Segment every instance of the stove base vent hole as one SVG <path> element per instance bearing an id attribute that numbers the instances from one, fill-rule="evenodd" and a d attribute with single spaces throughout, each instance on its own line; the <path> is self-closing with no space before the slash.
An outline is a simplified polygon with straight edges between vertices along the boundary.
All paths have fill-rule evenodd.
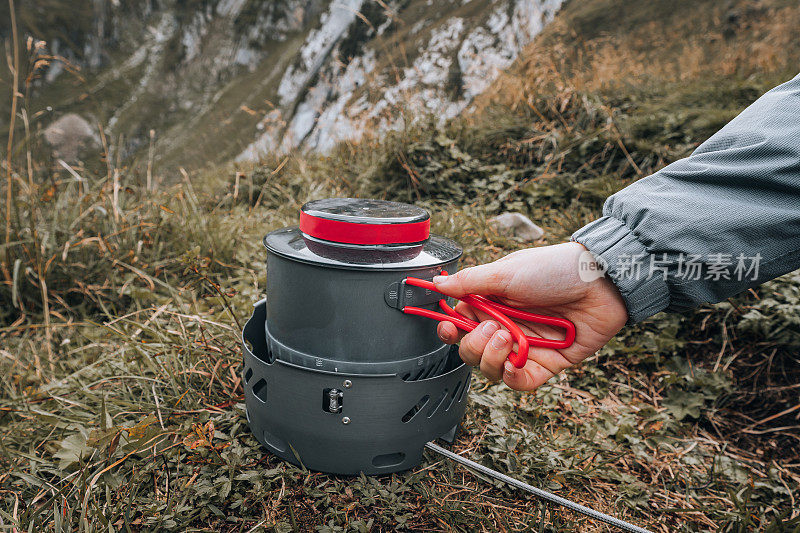
<path id="1" fill-rule="evenodd" d="M 267 383 L 262 377 L 253 387 L 253 393 L 256 398 L 265 404 L 267 401 Z"/>
<path id="2" fill-rule="evenodd" d="M 376 456 L 372 459 L 372 463 L 374 467 L 381 468 L 386 468 L 396 466 L 402 463 L 405 459 L 405 453 L 399 452 L 394 453 L 386 454 Z"/>
<path id="3" fill-rule="evenodd" d="M 426 405 L 430 398 L 429 395 L 426 395 L 420 399 L 418 403 L 411 408 L 402 418 L 402 423 L 407 423 L 411 421 L 422 408 Z"/>

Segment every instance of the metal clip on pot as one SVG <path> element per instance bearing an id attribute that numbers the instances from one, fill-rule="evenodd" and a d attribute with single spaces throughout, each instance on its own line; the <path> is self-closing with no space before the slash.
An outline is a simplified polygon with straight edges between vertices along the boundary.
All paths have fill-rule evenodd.
<path id="1" fill-rule="evenodd" d="M 518 346 L 518 350 L 509 354 L 509 359 L 516 368 L 522 368 L 526 364 L 529 347 L 533 346 L 556 349 L 562 349 L 570 347 L 574 342 L 576 334 L 575 325 L 570 321 L 566 319 L 536 314 L 513 308 L 490 300 L 482 296 L 474 294 L 468 294 L 459 299 L 491 316 L 508 329 Z M 439 321 L 450 321 L 460 329 L 470 332 L 480 324 L 462 315 L 449 306 L 444 299 L 439 299 L 439 305 L 446 314 L 414 306 L 405 306 L 401 309 L 404 313 L 426 317 Z M 564 340 L 559 340 L 542 338 L 525 335 L 519 326 L 510 317 L 530 322 L 563 328 L 566 332 Z M 410 277 L 404 280 L 406 284 L 437 292 L 439 292 L 431 281 Z M 448 275 L 443 270 L 442 275 Z"/>

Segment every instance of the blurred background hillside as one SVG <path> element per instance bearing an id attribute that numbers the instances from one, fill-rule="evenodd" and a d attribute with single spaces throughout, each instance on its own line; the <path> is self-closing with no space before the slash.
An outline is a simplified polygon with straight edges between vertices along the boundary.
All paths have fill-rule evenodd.
<path id="1" fill-rule="evenodd" d="M 492 484 L 432 457 L 416 471 L 377 478 L 346 479 L 307 472 L 267 456 L 248 432 L 243 411 L 238 334 L 266 283 L 262 234 L 296 222 L 300 204 L 327 196 L 377 197 L 418 203 L 431 210 L 435 230 L 464 244 L 466 265 L 490 261 L 521 247 L 558 243 L 598 215 L 605 197 L 690 152 L 765 91 L 800 72 L 800 5 L 790 0 L 671 1 L 585 0 L 296 0 L 30 1 L 0 6 L 0 31 L 8 63 L 0 71 L 0 130 L 3 134 L 0 265 L 0 525 L 27 530 L 138 530 L 297 531 L 479 530 L 604 531 L 603 526 Z M 477 377 L 468 416 L 455 450 L 527 481 L 657 531 L 796 531 L 800 526 L 800 281 L 796 272 L 723 303 L 680 315 L 660 315 L 625 331 L 591 360 L 527 396 Z M 534 243 L 496 229 L 486 221 L 503 212 L 523 212 L 545 231 Z"/>
<path id="2" fill-rule="evenodd" d="M 156 161 L 195 168 L 233 160 L 253 160 L 270 153 L 298 148 L 329 150 L 339 140 L 359 140 L 366 131 L 401 128 L 410 115 L 434 113 L 440 122 L 458 116 L 489 88 L 487 102 L 518 103 L 521 89 L 538 90 L 544 70 L 554 71 L 575 90 L 624 90 L 636 86 L 668 94 L 687 82 L 714 86 L 721 77 L 756 78 L 768 84 L 790 77 L 797 63 L 797 6 L 791 1 L 671 2 L 567 2 L 553 24 L 548 24 L 561 7 L 560 0 L 436 2 L 426 0 L 326 2 L 322 0 L 259 1 L 69 2 L 47 0 L 19 3 L 19 38 L 36 40 L 34 56 L 47 60 L 31 80 L 31 113 L 40 112 L 36 125 L 42 129 L 68 114 L 78 114 L 98 136 L 100 126 L 120 144 L 115 147 L 126 160 L 148 150 L 153 130 Z M 11 38 L 10 16 L 0 18 L 0 36 Z M 522 54 L 520 62 L 497 83 L 492 82 Z M 2 120 L 7 122 L 9 99 L 2 100 Z"/>

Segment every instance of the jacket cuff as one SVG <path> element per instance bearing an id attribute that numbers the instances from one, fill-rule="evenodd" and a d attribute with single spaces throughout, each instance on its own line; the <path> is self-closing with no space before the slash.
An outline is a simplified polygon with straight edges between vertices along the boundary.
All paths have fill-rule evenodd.
<path id="1" fill-rule="evenodd" d="M 670 302 L 669 290 L 664 276 L 659 270 L 653 271 L 652 255 L 630 230 L 618 219 L 606 215 L 574 232 L 571 239 L 585 246 L 595 257 L 596 261 L 605 271 L 618 288 L 626 304 L 629 317 L 629 324 L 637 323 L 667 308 Z"/>

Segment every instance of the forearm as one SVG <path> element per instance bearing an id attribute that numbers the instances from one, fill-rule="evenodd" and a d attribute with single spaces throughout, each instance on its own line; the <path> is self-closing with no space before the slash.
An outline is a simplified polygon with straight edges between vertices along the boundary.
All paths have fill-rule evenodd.
<path id="1" fill-rule="evenodd" d="M 610 197 L 604 206 L 603 217 L 576 232 L 572 238 L 584 245 L 604 263 L 626 301 L 631 322 L 636 322 L 665 309 L 680 311 L 707 302 L 716 302 L 763 282 L 800 267 L 800 80 L 800 76 L 768 92 L 702 145 L 689 157 L 672 164 Z"/>

